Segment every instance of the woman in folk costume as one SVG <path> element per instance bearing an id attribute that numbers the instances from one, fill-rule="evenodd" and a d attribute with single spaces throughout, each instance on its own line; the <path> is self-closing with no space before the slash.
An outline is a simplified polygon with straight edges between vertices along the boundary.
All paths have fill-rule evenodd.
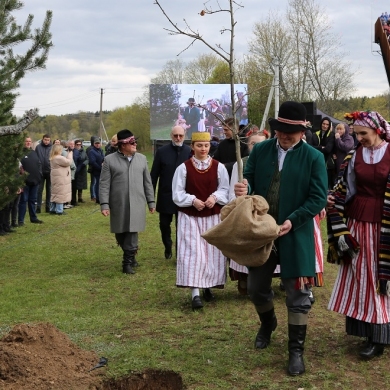
<path id="1" fill-rule="evenodd" d="M 209 244 L 201 237 L 202 233 L 220 222 L 220 210 L 222 206 L 228 203 L 229 178 L 225 166 L 209 156 L 210 142 L 210 133 L 206 132 L 192 134 L 192 140 L 191 147 L 194 153 L 193 157 L 178 166 L 175 172 L 172 185 L 173 201 L 178 207 L 178 224 L 177 275 L 176 286 L 181 287 L 188 287 L 192 289 L 192 310 L 202 309 L 203 305 L 200 295 L 199 288 L 203 288 L 203 297 L 206 302 L 215 299 L 211 289 L 213 287 L 223 288 L 226 281 L 226 273 L 225 269 L 226 257 L 215 247 Z"/>
<path id="2" fill-rule="evenodd" d="M 389 197 L 390 179 L 390 149 L 387 142 L 390 138 L 390 125 L 378 112 L 369 111 L 347 114 L 346 118 L 353 120 L 354 129 L 359 143 L 346 157 L 340 171 L 340 175 L 331 195 L 328 196 L 328 231 L 329 243 L 328 262 L 341 263 L 329 304 L 328 309 L 346 315 L 346 332 L 350 335 L 366 337 L 367 341 L 359 353 L 362 358 L 370 359 L 383 353 L 385 345 L 390 344 L 390 256 L 389 247 L 390 201 Z M 346 218 L 346 227 L 343 219 Z"/>

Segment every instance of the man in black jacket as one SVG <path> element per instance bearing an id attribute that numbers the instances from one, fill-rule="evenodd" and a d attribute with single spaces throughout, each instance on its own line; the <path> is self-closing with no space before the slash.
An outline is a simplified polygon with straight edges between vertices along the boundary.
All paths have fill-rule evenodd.
<path id="1" fill-rule="evenodd" d="M 42 174 L 41 163 L 36 152 L 31 149 L 32 142 L 30 137 L 26 137 L 24 145 L 23 154 L 21 161 L 22 170 L 28 173 L 19 204 L 18 222 L 19 226 L 23 226 L 26 212 L 26 205 L 28 204 L 29 215 L 31 223 L 42 223 L 42 221 L 37 218 L 36 211 L 36 207 L 38 191 L 42 178 Z"/>
<path id="2" fill-rule="evenodd" d="M 43 135 L 41 143 L 36 146 L 35 150 L 41 163 L 42 171 L 42 178 L 41 182 L 39 186 L 36 212 L 39 213 L 41 212 L 42 199 L 43 191 L 44 186 L 46 185 L 46 191 L 45 208 L 47 213 L 51 212 L 50 211 L 51 186 L 50 171 L 51 171 L 50 164 L 50 154 L 52 145 L 49 133 L 44 135 Z"/>
<path id="3" fill-rule="evenodd" d="M 235 141 L 233 137 L 233 133 L 232 128 L 234 125 L 234 118 L 227 118 L 223 123 L 223 130 L 225 135 L 225 139 L 220 142 L 216 151 L 213 156 L 214 159 L 225 165 L 228 172 L 230 179 L 234 163 L 237 161 L 236 154 Z M 241 154 L 241 158 L 249 155 L 248 147 L 245 142 L 241 142 L 240 148 Z M 236 120 L 236 129 L 238 129 L 238 124 Z"/>
<path id="4" fill-rule="evenodd" d="M 177 208 L 172 199 L 172 181 L 176 168 L 190 157 L 191 151 L 190 147 L 184 144 L 184 138 L 185 134 L 184 129 L 180 126 L 174 126 L 171 132 L 171 136 L 172 142 L 158 149 L 155 156 L 151 172 L 152 183 L 155 191 L 158 183 L 159 185 L 157 199 L 157 205 L 156 209 L 159 213 L 160 227 L 161 235 L 165 250 L 164 254 L 166 259 L 170 259 L 172 255 L 171 224 L 174 214 L 177 222 Z"/>
<path id="5" fill-rule="evenodd" d="M 191 139 L 191 136 L 193 132 L 198 132 L 198 124 L 200 120 L 200 112 L 199 108 L 195 106 L 195 99 L 193 98 L 189 98 L 187 103 L 188 107 L 185 108 L 184 114 L 183 116 L 186 121 L 187 126 L 188 126 L 186 134 L 188 139 Z"/>

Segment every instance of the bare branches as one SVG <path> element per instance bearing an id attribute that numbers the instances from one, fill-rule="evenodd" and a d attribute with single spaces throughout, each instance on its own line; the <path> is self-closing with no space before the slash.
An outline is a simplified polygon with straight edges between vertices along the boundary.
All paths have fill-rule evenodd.
<path id="1" fill-rule="evenodd" d="M 172 20 L 167 14 L 161 5 L 159 0 L 155 0 L 154 4 L 158 6 L 166 18 L 173 28 L 173 30 L 171 29 L 164 28 L 164 30 L 168 31 L 170 35 L 184 35 L 193 39 L 191 43 L 187 47 L 181 51 L 178 55 L 182 53 L 192 46 L 196 41 L 200 41 L 221 57 L 226 61 L 229 62 L 230 59 L 227 56 L 228 52 L 222 49 L 219 45 L 215 45 L 221 50 L 218 50 L 213 46 L 208 43 L 199 33 L 200 32 L 195 31 L 190 27 L 185 19 L 183 19 L 187 29 L 187 31 L 182 29 L 175 23 Z M 210 14 L 218 12 L 216 11 L 208 10 L 204 10 L 205 14 Z M 226 12 L 229 10 L 221 10 L 221 11 Z"/>

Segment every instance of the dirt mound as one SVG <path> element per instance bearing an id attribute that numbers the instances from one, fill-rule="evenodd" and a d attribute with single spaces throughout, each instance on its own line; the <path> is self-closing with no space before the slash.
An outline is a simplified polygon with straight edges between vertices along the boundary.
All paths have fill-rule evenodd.
<path id="1" fill-rule="evenodd" d="M 68 337 L 51 324 L 45 323 L 32 325 L 26 324 L 17 325 L 5 336 L 0 341 L 0 388 L 8 390 L 35 389 L 43 390 L 64 389 L 99 389 L 104 377 L 104 367 L 97 370 L 88 371 L 100 361 L 96 353 L 83 350 L 70 341 Z"/>

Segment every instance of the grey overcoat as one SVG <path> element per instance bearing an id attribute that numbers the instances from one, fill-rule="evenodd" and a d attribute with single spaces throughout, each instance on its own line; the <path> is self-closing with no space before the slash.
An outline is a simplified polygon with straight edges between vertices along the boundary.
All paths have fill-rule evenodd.
<path id="1" fill-rule="evenodd" d="M 147 203 L 148 208 L 155 208 L 154 193 L 152 183 L 147 164 L 146 158 L 143 154 L 135 153 L 130 163 L 127 157 L 120 153 L 116 152 L 107 156 L 104 161 L 101 172 L 99 188 L 99 197 L 101 206 L 101 210 L 110 210 L 110 228 L 112 233 L 137 232 L 145 230 L 146 218 L 146 209 L 145 204 Z"/>

